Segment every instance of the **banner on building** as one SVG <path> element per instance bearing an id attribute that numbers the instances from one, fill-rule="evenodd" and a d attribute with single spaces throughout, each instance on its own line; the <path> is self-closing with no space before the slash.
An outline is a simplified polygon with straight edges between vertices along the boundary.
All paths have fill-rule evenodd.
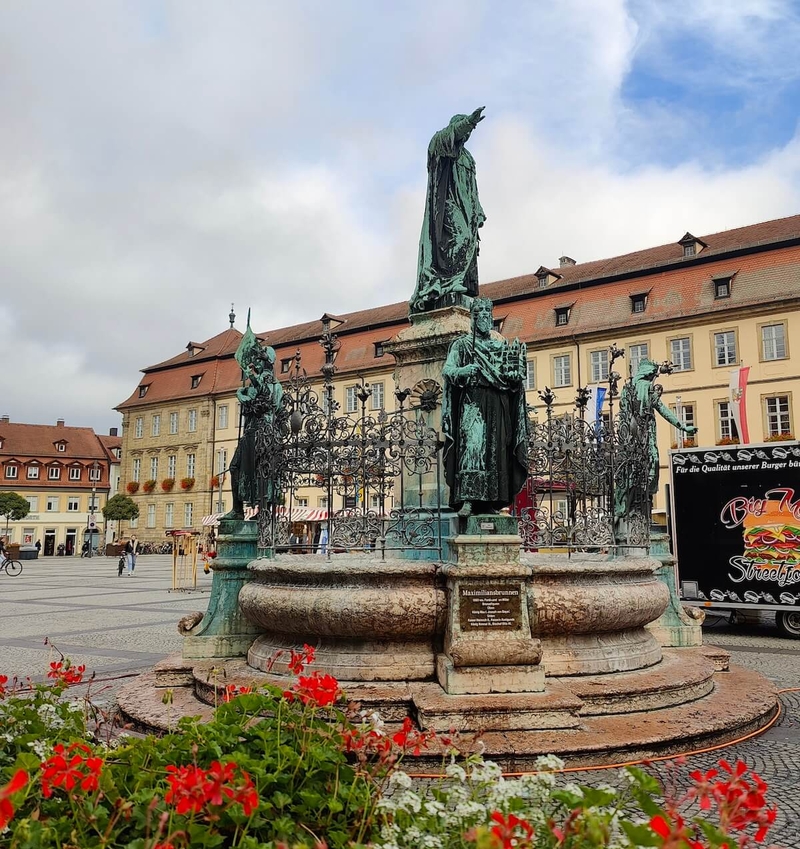
<path id="1" fill-rule="evenodd" d="M 740 367 L 730 371 L 730 395 L 731 413 L 736 425 L 738 436 L 741 444 L 750 444 L 747 419 L 746 400 L 746 390 L 750 367 Z"/>
<path id="2" fill-rule="evenodd" d="M 587 405 L 587 413 L 588 421 L 593 424 L 597 424 L 601 419 L 602 411 L 608 389 L 606 386 L 594 384 L 587 387 L 589 394 L 589 399 Z"/>

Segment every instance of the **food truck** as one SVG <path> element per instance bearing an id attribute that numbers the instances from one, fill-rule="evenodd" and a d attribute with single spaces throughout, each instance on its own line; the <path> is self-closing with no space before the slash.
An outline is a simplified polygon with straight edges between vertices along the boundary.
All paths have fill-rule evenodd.
<path id="1" fill-rule="evenodd" d="M 730 611 L 774 611 L 777 627 L 786 636 L 800 639 L 800 442 L 782 442 L 766 444 L 679 449 L 670 452 L 670 504 L 673 553 L 677 559 L 678 583 L 682 599 L 699 607 Z"/>

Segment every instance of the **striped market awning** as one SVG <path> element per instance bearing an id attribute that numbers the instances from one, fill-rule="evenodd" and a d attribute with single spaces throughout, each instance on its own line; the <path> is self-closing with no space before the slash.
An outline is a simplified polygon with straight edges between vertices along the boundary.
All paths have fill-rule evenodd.
<path id="1" fill-rule="evenodd" d="M 286 507 L 279 507 L 276 512 L 277 516 L 283 520 L 295 522 L 306 522 L 325 521 L 328 517 L 328 513 L 327 509 L 294 506 L 291 510 L 291 515 Z M 205 527 L 217 527 L 221 518 L 226 514 L 222 512 L 203 517 L 202 524 Z M 245 520 L 254 519 L 258 512 L 258 507 L 247 507 L 245 510 Z"/>

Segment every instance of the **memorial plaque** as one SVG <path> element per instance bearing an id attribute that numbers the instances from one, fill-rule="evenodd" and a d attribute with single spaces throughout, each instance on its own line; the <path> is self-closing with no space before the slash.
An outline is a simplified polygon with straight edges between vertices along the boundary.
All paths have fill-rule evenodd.
<path id="1" fill-rule="evenodd" d="M 494 523 L 490 521 L 484 521 L 479 523 L 480 530 L 485 532 L 496 533 L 496 527 Z"/>
<path id="2" fill-rule="evenodd" d="M 521 597 L 521 585 L 494 584 L 496 585 L 472 585 L 462 586 L 460 593 L 460 626 L 462 631 L 489 629 L 518 630 L 522 624 Z"/>

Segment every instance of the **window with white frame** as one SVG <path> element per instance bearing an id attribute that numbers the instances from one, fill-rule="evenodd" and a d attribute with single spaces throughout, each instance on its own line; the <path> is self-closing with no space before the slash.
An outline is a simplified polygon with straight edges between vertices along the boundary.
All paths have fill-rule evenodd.
<path id="1" fill-rule="evenodd" d="M 674 367 L 674 371 L 686 371 L 692 369 L 691 352 L 691 341 L 690 337 L 681 337 L 670 340 L 670 359 Z"/>
<path id="2" fill-rule="evenodd" d="M 227 404 L 218 406 L 218 429 L 224 429 L 228 427 L 228 418 L 229 408 Z"/>
<path id="3" fill-rule="evenodd" d="M 146 526 L 149 528 L 154 528 L 156 525 L 156 504 L 147 504 L 147 521 Z"/>
<path id="4" fill-rule="evenodd" d="M 10 464 L 5 466 L 5 479 L 18 479 L 18 465 Z"/>
<path id="5" fill-rule="evenodd" d="M 78 497 L 68 497 L 67 512 L 78 512 L 80 508 L 80 501 Z"/>
<path id="6" fill-rule="evenodd" d="M 139 483 L 141 474 L 141 458 L 134 458 L 132 464 L 132 480 Z"/>
<path id="7" fill-rule="evenodd" d="M 38 513 L 38 496 L 24 496 L 29 504 L 29 513 Z"/>
<path id="8" fill-rule="evenodd" d="M 372 410 L 380 410 L 384 408 L 384 383 L 371 383 L 372 394 L 370 397 L 370 405 Z"/>
<path id="9" fill-rule="evenodd" d="M 553 357 L 553 375 L 555 387 L 563 387 L 571 385 L 571 355 L 567 354 Z"/>
<path id="10" fill-rule="evenodd" d="M 156 480 L 158 476 L 158 457 L 151 457 L 150 462 L 150 480 Z"/>
<path id="11" fill-rule="evenodd" d="M 174 525 L 174 503 L 166 503 L 165 506 L 165 517 L 164 522 L 165 528 L 172 528 Z"/>
<path id="12" fill-rule="evenodd" d="M 215 511 L 218 513 L 222 513 L 226 512 L 225 499 L 218 499 L 216 503 Z"/>
<path id="13" fill-rule="evenodd" d="M 50 466 L 48 469 L 48 480 L 59 480 L 61 477 L 61 467 L 57 466 Z"/>
<path id="14" fill-rule="evenodd" d="M 356 393 L 359 387 L 355 386 L 349 386 L 346 390 L 346 412 L 351 413 L 356 412 L 358 408 L 358 401 Z"/>
<path id="15" fill-rule="evenodd" d="M 143 438 L 143 417 L 138 417 L 135 419 L 134 436 L 136 438 Z"/>
<path id="16" fill-rule="evenodd" d="M 773 437 L 792 433 L 789 401 L 789 397 L 785 395 L 779 395 L 765 398 L 767 432 L 767 436 Z"/>
<path id="17" fill-rule="evenodd" d="M 318 497 L 318 508 L 323 509 L 328 509 L 328 500 L 327 496 Z"/>
<path id="18" fill-rule="evenodd" d="M 99 495 L 88 495 L 88 508 L 89 512 L 94 512 L 98 509 L 99 503 Z"/>
<path id="19" fill-rule="evenodd" d="M 69 480 L 74 481 L 81 479 L 81 467 L 70 467 L 69 472 Z"/>
<path id="20" fill-rule="evenodd" d="M 173 479 L 175 478 L 176 474 L 176 464 L 177 460 L 176 455 L 169 455 L 167 459 L 168 463 L 167 477 Z"/>
<path id="21" fill-rule="evenodd" d="M 58 496 L 47 496 L 46 501 L 46 512 L 59 512 L 59 502 L 60 500 Z"/>
<path id="22" fill-rule="evenodd" d="M 193 452 L 186 455 L 186 476 L 190 478 L 195 478 L 196 456 Z"/>
<path id="23" fill-rule="evenodd" d="M 160 435 L 160 414 L 153 414 L 151 422 L 151 436 L 155 437 Z"/>
<path id="24" fill-rule="evenodd" d="M 632 375 L 637 373 L 640 363 L 644 360 L 649 358 L 649 346 L 647 342 L 633 344 L 628 346 L 629 367 Z"/>
<path id="25" fill-rule="evenodd" d="M 89 471 L 89 481 L 97 481 L 101 480 L 102 473 L 102 469 L 99 465 L 97 468 L 92 467 Z"/>
<path id="26" fill-rule="evenodd" d="M 688 404 L 682 403 L 677 405 L 673 405 L 671 409 L 678 419 L 685 426 L 695 426 L 695 409 L 693 404 Z M 685 444 L 686 439 L 692 439 L 684 432 L 672 427 L 672 443 L 678 445 Z"/>
<path id="27" fill-rule="evenodd" d="M 30 465 L 27 469 L 27 479 L 39 479 L 40 473 L 40 467 L 37 465 Z"/>
<path id="28" fill-rule="evenodd" d="M 590 351 L 590 382 L 595 384 L 603 382 L 608 379 L 609 365 L 609 353 L 607 349 Z"/>
<path id="29" fill-rule="evenodd" d="M 178 433 L 179 417 L 179 412 L 171 412 L 169 420 L 170 423 L 169 428 L 170 428 L 169 432 L 173 435 Z"/>
<path id="30" fill-rule="evenodd" d="M 536 385 L 535 364 L 533 359 L 527 359 L 526 361 L 525 390 L 536 390 Z"/>
<path id="31" fill-rule="evenodd" d="M 65 442 L 59 442 L 57 443 L 56 444 L 56 448 L 58 452 L 62 453 L 66 452 L 66 447 L 67 447 Z"/>
<path id="32" fill-rule="evenodd" d="M 723 331 L 714 333 L 714 349 L 715 365 L 720 366 L 733 365 L 737 363 L 736 344 L 736 335 L 735 331 Z"/>
<path id="33" fill-rule="evenodd" d="M 295 499 L 296 506 L 303 508 L 308 508 L 308 497 L 299 497 Z"/>
<path id="34" fill-rule="evenodd" d="M 717 435 L 719 440 L 734 440 L 739 438 L 731 403 L 727 401 L 720 401 L 717 405 Z"/>
<path id="35" fill-rule="evenodd" d="M 138 528 L 138 516 L 134 518 L 132 518 L 129 522 L 129 528 L 133 530 L 134 529 Z"/>
<path id="36" fill-rule="evenodd" d="M 195 432 L 197 428 L 197 409 L 190 409 L 188 412 L 188 417 L 187 430 L 190 432 Z"/>
<path id="37" fill-rule="evenodd" d="M 193 524 L 193 503 L 189 502 L 184 505 L 184 527 L 191 527 Z"/>
<path id="38" fill-rule="evenodd" d="M 783 359 L 787 357 L 786 350 L 785 326 L 782 322 L 775 324 L 765 325 L 761 327 L 762 337 L 762 359 L 766 361 L 773 360 Z"/>
<path id="39" fill-rule="evenodd" d="M 217 460 L 216 465 L 216 475 L 222 475 L 226 471 L 227 467 L 227 449 L 218 449 L 216 457 Z"/>

